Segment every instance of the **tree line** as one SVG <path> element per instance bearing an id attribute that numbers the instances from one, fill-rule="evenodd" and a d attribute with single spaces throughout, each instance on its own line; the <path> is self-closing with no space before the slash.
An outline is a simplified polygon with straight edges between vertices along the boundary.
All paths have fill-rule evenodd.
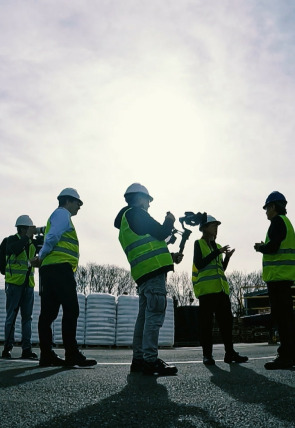
<path id="1" fill-rule="evenodd" d="M 128 270 L 114 265 L 101 265 L 93 263 L 89 263 L 85 266 L 79 266 L 76 272 L 77 291 L 87 295 L 95 292 L 112 294 L 116 296 L 124 294 L 133 295 L 137 295 L 137 287 Z M 226 275 L 228 280 L 231 292 L 230 296 L 232 305 L 233 314 L 238 317 L 245 314 L 243 294 L 264 289 L 266 285 L 262 279 L 260 271 L 245 273 L 238 271 L 234 271 Z M 194 295 L 191 279 L 187 272 L 172 272 L 168 273 L 167 282 L 167 292 L 168 296 L 173 298 L 175 305 L 182 306 L 197 305 L 198 301 Z"/>

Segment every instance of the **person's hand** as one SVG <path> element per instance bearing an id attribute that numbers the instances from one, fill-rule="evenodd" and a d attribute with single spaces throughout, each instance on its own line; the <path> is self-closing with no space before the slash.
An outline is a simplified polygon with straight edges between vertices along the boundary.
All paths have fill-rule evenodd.
<path id="1" fill-rule="evenodd" d="M 225 254 L 227 258 L 231 258 L 231 257 L 235 251 L 235 249 L 231 249 L 230 251 L 229 247 L 225 252 Z"/>
<path id="2" fill-rule="evenodd" d="M 220 254 L 229 252 L 230 250 L 230 249 L 229 245 L 226 245 L 226 246 L 219 248 L 219 252 Z"/>
<path id="3" fill-rule="evenodd" d="M 36 227 L 34 226 L 29 226 L 27 231 L 26 233 L 26 237 L 27 235 L 30 239 L 32 238 L 35 233 L 36 235 Z"/>
<path id="4" fill-rule="evenodd" d="M 175 253 L 170 254 L 172 255 L 173 262 L 177 264 L 178 264 L 182 261 L 183 257 L 183 254 L 179 252 Z"/>
<path id="5" fill-rule="evenodd" d="M 42 262 L 42 260 L 37 256 L 35 257 L 31 259 L 30 258 L 30 263 L 32 267 L 36 267 L 39 268 L 41 266 Z"/>
<path id="6" fill-rule="evenodd" d="M 165 220 L 169 220 L 174 223 L 175 222 L 175 218 L 173 214 L 171 212 L 167 212 L 165 219 Z"/>
<path id="7" fill-rule="evenodd" d="M 255 243 L 254 248 L 256 251 L 259 251 L 261 246 L 265 245 L 264 244 L 264 242 L 262 241 L 259 243 Z"/>

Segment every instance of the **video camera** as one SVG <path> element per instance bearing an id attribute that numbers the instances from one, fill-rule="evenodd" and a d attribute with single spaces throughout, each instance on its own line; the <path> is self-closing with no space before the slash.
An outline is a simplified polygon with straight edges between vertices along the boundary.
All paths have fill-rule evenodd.
<path id="1" fill-rule="evenodd" d="M 184 224 L 191 226 L 194 226 L 199 225 L 206 222 L 207 220 L 207 213 L 203 213 L 199 212 L 195 214 L 196 213 L 190 212 L 185 212 L 184 216 L 179 218 L 179 222 L 181 223 L 183 230 L 184 231 L 178 231 L 175 227 L 172 231 L 172 233 L 168 239 L 167 244 L 173 244 L 175 243 L 177 238 L 176 235 L 177 234 L 183 235 L 179 246 L 179 252 L 182 253 L 186 242 L 189 238 L 189 237 L 192 232 L 192 231 L 184 226 Z"/>
<path id="2" fill-rule="evenodd" d="M 44 235 L 46 227 L 47 226 L 44 226 L 40 227 L 36 227 L 36 231 L 33 242 L 36 248 L 36 254 L 38 254 L 43 245 L 44 241 Z"/>

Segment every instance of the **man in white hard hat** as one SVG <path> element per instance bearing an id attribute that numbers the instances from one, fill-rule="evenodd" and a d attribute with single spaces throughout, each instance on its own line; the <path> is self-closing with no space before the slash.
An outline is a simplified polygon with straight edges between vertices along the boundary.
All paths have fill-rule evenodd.
<path id="1" fill-rule="evenodd" d="M 149 204 L 153 200 L 146 187 L 138 183 L 134 183 L 127 188 L 124 196 L 128 205 L 121 210 L 115 220 L 115 227 L 119 229 L 119 240 L 131 267 L 131 274 L 138 286 L 139 300 L 139 311 L 134 331 L 133 344 L 133 358 L 131 366 L 131 372 L 141 372 L 152 375 L 174 375 L 178 372 L 176 367 L 168 364 L 158 358 L 158 343 L 159 331 L 164 321 L 166 308 L 166 276 L 168 272 L 173 270 L 173 261 L 179 263 L 182 259 L 182 255 L 178 253 L 172 255 L 169 251 L 165 240 L 171 233 L 176 218 L 169 211 L 162 225 L 153 219 L 148 213 Z"/>
<path id="2" fill-rule="evenodd" d="M 79 241 L 71 218 L 76 215 L 83 204 L 77 191 L 72 188 L 64 188 L 58 196 L 59 206 L 51 215 L 46 225 L 44 243 L 38 255 L 31 263 L 40 267 L 40 285 L 41 309 L 38 326 L 41 352 L 39 366 L 73 366 L 77 365 L 83 367 L 96 365 L 97 361 L 88 359 L 79 351 L 76 339 L 77 320 L 79 315 L 79 308 L 74 273 L 77 269 L 79 257 Z M 62 330 L 63 343 L 65 350 L 65 361 L 52 350 L 52 323 L 57 317 L 61 305 L 63 309 Z"/>
<path id="3" fill-rule="evenodd" d="M 287 201 L 284 195 L 277 191 L 273 191 L 267 198 L 263 207 L 266 212 L 267 219 L 271 222 L 266 235 L 265 242 L 255 243 L 254 249 L 263 254 L 263 265 L 262 278 L 267 284 L 272 316 L 273 321 L 277 324 L 280 341 L 280 345 L 277 351 L 278 355 L 273 361 L 266 362 L 264 366 L 266 370 L 289 369 L 295 364 L 295 331 L 293 309 L 292 286 L 294 285 L 295 273 L 295 235 L 293 226 L 288 217 L 286 207 Z"/>
<path id="4" fill-rule="evenodd" d="M 213 348 L 212 332 L 213 326 L 213 315 L 215 314 L 223 341 L 225 349 L 224 363 L 243 363 L 247 361 L 248 357 L 239 355 L 233 348 L 232 335 L 232 328 L 233 318 L 231 310 L 231 305 L 229 297 L 229 286 L 226 278 L 224 272 L 232 255 L 235 250 L 231 250 L 228 245 L 221 247 L 216 241 L 218 226 L 222 223 L 210 215 L 204 215 L 201 223 L 199 229 L 202 233 L 201 239 L 195 241 L 192 278 L 195 296 L 199 299 L 200 316 L 201 343 L 203 351 L 203 363 L 206 365 L 215 365 L 215 361 L 212 354 Z M 225 254 L 225 259 L 222 258 L 222 254 Z"/>
<path id="5" fill-rule="evenodd" d="M 31 218 L 27 215 L 21 215 L 16 219 L 17 234 L 8 237 L 6 243 L 6 262 L 5 277 L 6 309 L 5 336 L 4 349 L 2 353 L 2 358 L 10 359 L 14 341 L 15 323 L 18 311 L 20 310 L 21 316 L 22 342 L 22 353 L 21 357 L 25 359 L 38 359 L 37 354 L 32 351 L 31 340 L 31 326 L 34 298 L 34 269 L 30 264 L 29 260 L 35 256 L 36 250 L 33 239 L 36 229 Z"/>

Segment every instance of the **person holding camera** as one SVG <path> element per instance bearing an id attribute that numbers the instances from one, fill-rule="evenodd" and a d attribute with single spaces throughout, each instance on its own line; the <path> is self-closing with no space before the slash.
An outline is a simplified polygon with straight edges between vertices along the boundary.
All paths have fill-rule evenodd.
<path id="1" fill-rule="evenodd" d="M 134 183 L 127 188 L 124 196 L 128 206 L 122 208 L 115 220 L 114 226 L 119 230 L 119 240 L 131 267 L 131 274 L 138 287 L 139 301 L 139 310 L 135 326 L 133 340 L 133 358 L 131 366 L 131 372 L 140 372 L 151 375 L 174 375 L 178 372 L 176 367 L 168 364 L 158 358 L 158 345 L 159 331 L 164 322 L 166 307 L 166 280 L 167 272 L 173 271 L 173 262 L 179 263 L 183 257 L 181 253 L 170 254 L 165 239 L 171 234 L 175 220 L 174 215 L 168 212 L 162 225 L 152 218 L 148 213 L 149 204 L 153 200 L 146 187 L 138 183 Z"/>
<path id="2" fill-rule="evenodd" d="M 17 234 L 8 237 L 6 243 L 6 257 L 5 280 L 6 306 L 5 337 L 3 354 L 1 358 L 10 359 L 14 343 L 15 323 L 19 309 L 21 314 L 22 350 L 21 358 L 28 359 L 38 359 L 37 354 L 32 351 L 31 340 L 31 326 L 34 298 L 34 269 L 30 263 L 30 259 L 35 256 L 36 250 L 32 236 L 36 233 L 36 229 L 31 218 L 27 215 L 21 215 L 16 219 Z"/>
<path id="3" fill-rule="evenodd" d="M 79 243 L 76 231 L 71 217 L 76 215 L 83 204 L 77 191 L 72 188 L 64 188 L 58 196 L 59 206 L 50 216 L 45 231 L 44 243 L 37 257 L 30 262 L 35 266 L 40 267 L 40 287 L 41 309 L 38 326 L 41 353 L 39 365 L 43 367 L 50 366 L 76 366 L 85 367 L 97 364 L 96 360 L 88 359 L 79 351 L 76 339 L 77 320 L 79 315 L 79 307 L 74 274 L 78 266 L 79 254 Z M 62 328 L 62 335 L 65 352 L 65 361 L 52 350 L 52 323 L 57 317 L 61 305 L 63 309 Z"/>
<path id="4" fill-rule="evenodd" d="M 218 226 L 222 223 L 210 215 L 205 215 L 200 224 L 199 229 L 202 233 L 201 239 L 195 241 L 194 250 L 192 279 L 195 296 L 199 299 L 200 315 L 201 341 L 201 345 L 203 349 L 203 363 L 206 365 L 215 365 L 215 361 L 212 354 L 213 348 L 212 332 L 213 326 L 213 315 L 215 314 L 225 348 L 224 362 L 229 363 L 235 362 L 242 363 L 247 361 L 248 357 L 239 355 L 233 348 L 232 335 L 232 331 L 233 317 L 231 309 L 231 304 L 229 296 L 229 286 L 224 273 L 231 257 L 235 250 L 230 248 L 228 245 L 221 247 L 216 241 Z M 222 255 L 225 254 L 224 261 Z"/>
<path id="5" fill-rule="evenodd" d="M 273 361 L 267 362 L 264 366 L 266 370 L 287 369 L 292 367 L 295 362 L 295 331 L 293 309 L 292 287 L 294 283 L 295 273 L 295 236 L 294 229 L 289 219 L 286 215 L 286 209 L 287 201 L 284 195 L 277 191 L 273 191 L 267 198 L 263 207 L 270 222 L 270 226 L 267 232 L 265 242 L 255 243 L 254 249 L 263 254 L 263 268 L 262 277 L 267 285 L 273 321 L 277 323 L 280 341 L 280 345 L 277 351 L 278 355 Z"/>

